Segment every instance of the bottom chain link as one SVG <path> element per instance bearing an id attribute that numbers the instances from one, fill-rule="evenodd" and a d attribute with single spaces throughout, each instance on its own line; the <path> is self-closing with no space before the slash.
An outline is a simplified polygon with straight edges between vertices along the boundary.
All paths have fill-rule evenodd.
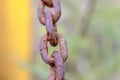
<path id="1" fill-rule="evenodd" d="M 65 40 L 62 36 L 62 35 L 59 34 L 58 36 L 58 40 L 60 48 L 60 51 L 53 51 L 52 55 L 50 57 L 48 54 L 48 49 L 47 42 L 48 44 L 47 35 L 44 35 L 40 41 L 40 50 L 41 56 L 44 62 L 45 62 L 50 65 L 50 75 L 48 79 L 49 80 L 65 80 L 64 75 L 64 71 L 63 64 L 66 60 L 68 56 L 67 45 L 66 41 Z"/>
<path id="2" fill-rule="evenodd" d="M 54 51 L 52 56 L 55 60 L 55 65 L 52 66 L 51 64 L 50 69 L 50 75 L 48 79 L 49 80 L 66 80 L 64 78 L 64 74 L 63 61 L 59 51 Z"/>

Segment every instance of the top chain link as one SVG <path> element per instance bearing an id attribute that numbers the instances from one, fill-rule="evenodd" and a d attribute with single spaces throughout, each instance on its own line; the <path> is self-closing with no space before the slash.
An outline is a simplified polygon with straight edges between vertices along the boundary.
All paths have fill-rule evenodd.
<path id="1" fill-rule="evenodd" d="M 56 24 L 59 19 L 61 15 L 61 11 L 60 0 L 40 0 L 38 8 L 38 16 L 40 23 L 46 26 L 46 30 L 47 34 L 46 34 L 41 38 L 40 43 L 40 50 L 41 56 L 44 62 L 50 65 L 50 75 L 48 79 L 49 80 L 65 80 L 64 75 L 63 63 L 67 60 L 68 56 L 68 53 L 67 44 L 65 40 L 62 35 L 57 33 L 57 27 L 56 27 L 57 25 Z M 48 47 L 47 45 L 48 41 L 51 45 L 51 46 L 55 47 L 59 42 L 60 51 L 53 51 L 50 57 L 48 54 Z M 45 7 L 46 9 L 46 7 L 53 8 L 53 11 L 48 10 L 46 11 Z"/>
<path id="2" fill-rule="evenodd" d="M 38 12 L 39 22 L 40 20 L 41 24 L 46 25 L 46 30 L 49 37 L 48 36 L 48 40 L 49 40 L 51 45 L 54 46 L 56 46 L 58 43 L 56 35 L 58 34 L 56 34 L 57 30 L 56 27 L 56 23 L 59 19 L 61 15 L 61 11 L 60 2 L 59 0 L 40 0 L 39 6 L 38 8 Z M 52 11 L 45 11 L 45 6 L 52 7 L 55 9 Z"/>
<path id="3" fill-rule="evenodd" d="M 41 24 L 45 25 L 46 21 L 45 14 L 46 14 L 45 10 L 45 6 L 52 7 L 54 8 L 54 11 L 52 12 L 50 12 L 52 16 L 53 22 L 54 25 L 59 19 L 61 15 L 61 11 L 60 0 L 40 0 L 40 3 L 38 9 L 39 9 L 38 12 L 39 22 L 40 20 Z"/>

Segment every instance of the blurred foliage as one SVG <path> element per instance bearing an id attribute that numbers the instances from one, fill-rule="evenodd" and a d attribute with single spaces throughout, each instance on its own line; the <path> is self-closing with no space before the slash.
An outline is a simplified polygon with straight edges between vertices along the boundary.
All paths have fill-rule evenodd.
<path id="1" fill-rule="evenodd" d="M 118 0 L 98 0 L 98 3 L 97 1 L 95 11 L 92 17 L 91 22 L 89 26 L 87 34 L 83 37 L 78 34 L 80 30 L 79 29 L 83 26 L 79 26 L 80 24 L 80 9 L 81 5 L 79 4 L 82 4 L 80 0 L 74 0 L 76 1 L 70 0 L 63 0 L 62 2 L 61 0 L 62 10 L 62 16 L 59 22 L 58 23 L 58 32 L 62 34 L 63 34 L 66 39 L 68 44 L 69 56 L 69 57 L 66 63 L 65 64 L 66 76 L 67 80 L 119 80 L 120 76 L 118 76 L 120 73 L 120 41 L 119 28 L 120 22 L 119 24 L 120 18 L 120 8 L 119 4 L 116 4 L 115 1 L 120 1 Z M 38 23 L 36 29 L 36 33 L 38 41 L 36 43 L 36 48 L 38 48 L 36 52 L 37 53 L 34 61 L 31 67 L 30 68 L 34 73 L 36 75 L 43 80 L 46 80 L 48 75 L 49 75 L 49 66 L 44 63 L 41 59 L 40 55 L 39 54 L 39 40 L 42 35 L 45 34 L 45 28 L 41 26 L 38 26 L 41 24 L 37 21 Z M 48 46 L 50 47 L 49 51 L 50 53 L 55 49 L 60 49 L 58 48 L 59 47 L 55 48 Z M 37 9 L 36 6 L 35 9 Z"/>

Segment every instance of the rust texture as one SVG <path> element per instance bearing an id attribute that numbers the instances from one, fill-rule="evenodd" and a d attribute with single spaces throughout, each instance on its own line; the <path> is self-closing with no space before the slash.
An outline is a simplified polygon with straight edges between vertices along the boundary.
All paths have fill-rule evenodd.
<path id="1" fill-rule="evenodd" d="M 38 8 L 38 16 L 39 20 L 42 25 L 45 25 L 46 29 L 46 31 L 47 33 L 41 38 L 40 43 L 40 54 L 43 61 L 50 66 L 50 74 L 48 78 L 48 80 L 65 80 L 64 74 L 64 70 L 63 63 L 67 60 L 68 56 L 68 52 L 66 40 L 64 38 L 61 34 L 57 33 L 57 26 L 56 24 L 59 19 L 61 15 L 61 11 L 60 0 L 40 0 Z M 58 44 L 60 48 L 60 50 L 58 51 L 54 50 L 50 56 L 48 53 L 48 42 L 49 42 L 51 46 L 56 47 Z M 53 8 L 53 11 L 49 10 L 46 10 L 45 7 L 48 7 Z"/>
<path id="2" fill-rule="evenodd" d="M 39 6 L 38 6 L 38 18 L 39 18 L 39 20 L 41 22 L 41 24 L 45 25 L 45 22 L 46 22 L 46 18 L 45 18 L 45 5 L 49 7 L 50 5 L 53 5 L 54 11 L 50 13 L 52 13 L 53 18 L 52 19 L 53 19 L 53 24 L 55 24 L 59 19 L 61 15 L 61 6 L 60 6 L 60 0 L 40 0 L 40 2 L 39 2 Z M 46 5 L 47 3 L 48 5 Z M 47 2 L 48 2 L 48 3 Z M 49 6 L 48 5 L 49 5 Z"/>

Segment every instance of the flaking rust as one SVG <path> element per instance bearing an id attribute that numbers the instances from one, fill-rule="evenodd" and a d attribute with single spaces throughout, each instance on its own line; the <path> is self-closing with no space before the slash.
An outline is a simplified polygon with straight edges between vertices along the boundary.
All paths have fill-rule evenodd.
<path id="1" fill-rule="evenodd" d="M 40 23 L 46 26 L 46 31 L 47 33 L 41 38 L 40 43 L 40 54 L 43 61 L 50 66 L 50 74 L 48 78 L 48 80 L 65 80 L 64 74 L 65 76 L 63 65 L 63 63 L 67 60 L 68 56 L 68 52 L 67 45 L 66 41 L 62 35 L 57 33 L 57 27 L 56 23 L 59 19 L 61 15 L 61 11 L 60 0 L 40 0 L 40 2 L 38 8 L 38 16 Z M 56 47 L 59 43 L 60 50 L 58 51 L 52 51 L 54 52 L 50 55 L 52 56 L 49 56 L 48 51 L 48 42 L 52 45 L 50 46 Z M 53 12 L 51 11 L 45 11 L 45 7 L 47 6 L 48 7 L 53 7 L 54 11 Z"/>

